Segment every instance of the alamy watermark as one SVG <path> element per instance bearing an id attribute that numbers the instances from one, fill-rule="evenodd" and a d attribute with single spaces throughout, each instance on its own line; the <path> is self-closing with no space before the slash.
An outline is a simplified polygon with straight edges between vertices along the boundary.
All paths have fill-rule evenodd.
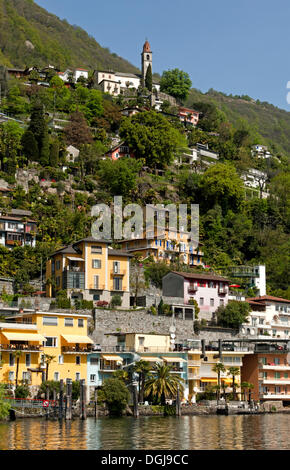
<path id="1" fill-rule="evenodd" d="M 113 210 L 109 205 L 101 203 L 93 206 L 91 210 L 91 216 L 98 218 L 92 223 L 91 233 L 93 237 L 99 240 L 111 241 L 114 240 L 149 239 L 155 238 L 160 239 L 164 238 L 169 233 L 168 239 L 181 241 L 181 239 L 187 242 L 194 249 L 198 247 L 199 241 L 199 204 L 191 204 L 189 213 L 187 204 L 169 204 L 165 206 L 162 204 L 141 206 L 137 204 L 129 204 L 123 207 L 122 196 L 114 196 Z"/>

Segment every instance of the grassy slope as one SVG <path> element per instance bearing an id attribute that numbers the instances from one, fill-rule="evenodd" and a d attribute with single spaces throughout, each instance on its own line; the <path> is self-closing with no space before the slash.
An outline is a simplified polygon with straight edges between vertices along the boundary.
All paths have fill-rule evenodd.
<path id="1" fill-rule="evenodd" d="M 37 5 L 31 0 L 0 0 L 0 64 L 18 67 L 53 64 L 62 69 L 69 67 L 82 67 L 91 69 L 108 68 L 120 71 L 137 72 L 137 68 L 115 54 L 111 54 L 108 49 L 103 48 L 81 28 L 69 25 L 65 20 L 61 20 Z M 33 50 L 28 48 L 24 42 L 29 41 L 35 46 Z"/>

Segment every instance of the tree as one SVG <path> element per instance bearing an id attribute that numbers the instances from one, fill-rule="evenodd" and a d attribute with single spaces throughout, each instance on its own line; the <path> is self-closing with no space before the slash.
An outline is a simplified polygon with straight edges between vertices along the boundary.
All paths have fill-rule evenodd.
<path id="1" fill-rule="evenodd" d="M 116 415 L 120 416 L 127 405 L 129 401 L 129 397 L 130 395 L 128 390 L 126 386 L 123 381 L 115 378 L 110 379 L 106 379 L 103 384 L 102 391 L 104 396 L 104 400 L 108 407 L 110 415 Z"/>
<path id="2" fill-rule="evenodd" d="M 143 163 L 127 157 L 123 157 L 115 161 L 109 160 L 101 160 L 99 164 L 98 176 L 104 187 L 108 189 L 112 195 L 129 196 L 137 189 L 137 183 L 136 179 Z"/>
<path id="3" fill-rule="evenodd" d="M 10 175 L 15 175 L 16 170 L 19 160 L 19 156 L 21 149 L 21 140 L 23 131 L 19 125 L 15 122 L 8 122 L 0 125 L 0 162 L 1 170 L 6 172 Z"/>
<path id="4" fill-rule="evenodd" d="M 38 148 L 38 154 L 37 161 L 39 161 L 43 164 L 47 164 L 49 160 L 49 147 L 48 128 L 47 123 L 45 119 L 43 105 L 38 101 L 36 101 L 32 109 L 29 126 L 27 130 L 32 133 L 36 141 Z"/>
<path id="5" fill-rule="evenodd" d="M 46 365 L 46 381 L 48 381 L 48 376 L 49 366 L 53 361 L 55 358 L 55 356 L 47 354 L 44 354 L 44 362 Z"/>
<path id="6" fill-rule="evenodd" d="M 247 302 L 231 301 L 225 307 L 221 306 L 216 310 L 217 321 L 218 325 L 225 326 L 225 327 L 234 328 L 238 329 L 242 324 L 247 322 L 247 318 L 249 317 L 250 306 Z"/>
<path id="7" fill-rule="evenodd" d="M 132 291 L 133 293 L 134 291 L 134 306 L 138 305 L 137 304 L 137 299 L 139 292 L 145 288 L 145 282 L 143 268 L 142 260 L 142 256 L 137 254 L 132 258 L 131 262 L 133 269 L 130 275 L 130 287 Z"/>
<path id="8" fill-rule="evenodd" d="M 239 177 L 234 167 L 230 164 L 217 163 L 216 165 L 210 167 L 202 176 L 200 183 L 200 189 L 203 198 L 202 205 L 204 211 L 212 208 L 216 204 L 220 205 L 224 214 L 230 209 L 236 212 L 240 210 L 245 198 L 245 192 L 243 182 Z"/>
<path id="9" fill-rule="evenodd" d="M 152 168 L 162 168 L 171 164 L 176 155 L 182 148 L 186 147 L 186 141 L 184 136 L 176 129 L 171 125 L 165 117 L 153 111 L 141 112 L 131 117 L 123 120 L 119 132 L 121 137 L 129 146 L 132 150 L 136 158 L 140 159 L 144 159 L 147 165 Z"/>
<path id="10" fill-rule="evenodd" d="M 16 359 L 16 376 L 15 383 L 17 389 L 18 383 L 19 366 L 20 358 L 22 357 L 23 353 L 21 350 L 17 350 L 13 352 L 14 359 L 15 357 Z"/>
<path id="11" fill-rule="evenodd" d="M 151 64 L 149 64 L 149 65 L 146 72 L 145 81 L 145 86 L 151 93 L 152 89 L 152 71 Z"/>
<path id="12" fill-rule="evenodd" d="M 151 368 L 151 366 L 149 362 L 145 360 L 141 360 L 136 362 L 133 369 L 139 376 L 139 399 L 138 397 L 139 402 L 143 403 L 144 401 L 145 383 L 147 378 L 150 374 Z"/>
<path id="13" fill-rule="evenodd" d="M 9 416 L 9 411 L 11 407 L 9 403 L 8 403 L 4 400 L 5 396 L 5 388 L 4 384 L 0 384 L 0 421 L 4 419 Z"/>
<path id="14" fill-rule="evenodd" d="M 228 371 L 228 375 L 232 375 L 232 380 L 233 398 L 235 401 L 236 397 L 236 388 L 235 377 L 240 375 L 240 369 L 241 368 L 232 366 L 233 367 L 229 367 Z"/>
<path id="15" fill-rule="evenodd" d="M 226 368 L 223 363 L 219 362 L 218 362 L 212 367 L 212 371 L 216 373 L 217 373 L 218 379 L 218 389 L 216 390 L 217 392 L 217 400 L 219 400 L 220 390 L 221 385 L 221 381 L 220 376 L 221 376 L 221 372 L 225 372 L 226 370 Z"/>
<path id="16" fill-rule="evenodd" d="M 24 154 L 28 161 L 38 161 L 38 155 L 39 155 L 37 142 L 32 131 L 28 130 L 26 130 L 23 135 L 21 141 L 22 149 Z"/>
<path id="17" fill-rule="evenodd" d="M 183 384 L 184 380 L 178 375 L 171 372 L 171 366 L 166 365 L 162 364 L 156 364 L 153 368 L 153 373 L 151 377 L 146 380 L 145 385 L 145 396 L 152 396 L 153 400 L 157 401 L 164 405 L 166 404 L 166 399 L 171 398 L 175 398 L 177 394 L 178 386 L 182 393 L 183 391 Z"/>
<path id="18" fill-rule="evenodd" d="M 84 117 L 83 113 L 77 110 L 71 114 L 70 123 L 65 127 L 64 131 L 67 144 L 75 146 L 78 148 L 84 144 L 88 144 L 93 142 L 93 138 L 90 130 Z"/>
<path id="19" fill-rule="evenodd" d="M 189 75 L 185 72 L 176 68 L 175 69 L 166 71 L 163 72 L 160 83 L 160 90 L 182 101 L 188 97 L 189 91 L 192 85 Z"/>

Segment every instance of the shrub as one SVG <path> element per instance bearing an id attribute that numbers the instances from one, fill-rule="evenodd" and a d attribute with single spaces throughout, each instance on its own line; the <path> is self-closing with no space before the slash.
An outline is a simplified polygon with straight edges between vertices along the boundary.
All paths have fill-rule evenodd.
<path id="1" fill-rule="evenodd" d="M 29 386 L 27 384 L 24 384 L 17 386 L 15 390 L 15 398 L 26 398 L 30 395 Z"/>
<path id="2" fill-rule="evenodd" d="M 114 295 L 111 300 L 111 305 L 112 307 L 121 306 L 122 304 L 122 300 L 120 295 Z"/>
<path id="3" fill-rule="evenodd" d="M 104 395 L 104 400 L 107 405 L 109 409 L 109 413 L 112 415 L 118 415 L 118 416 L 122 415 L 122 411 L 126 408 L 129 400 L 129 392 L 126 386 L 123 381 L 113 378 L 111 379 L 106 379 L 102 388 Z"/>
<path id="4" fill-rule="evenodd" d="M 108 306 L 108 302 L 106 301 L 97 301 L 97 304 L 95 304 L 99 307 L 106 307 Z"/>

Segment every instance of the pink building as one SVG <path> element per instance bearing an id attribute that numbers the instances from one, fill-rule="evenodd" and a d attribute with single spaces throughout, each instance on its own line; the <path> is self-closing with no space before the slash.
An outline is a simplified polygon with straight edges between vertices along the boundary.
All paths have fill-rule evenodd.
<path id="1" fill-rule="evenodd" d="M 196 111 L 189 108 L 181 107 L 179 108 L 179 112 L 178 114 L 181 121 L 187 123 L 191 124 L 194 126 L 196 126 L 198 124 L 200 112 Z"/>
<path id="2" fill-rule="evenodd" d="M 110 157 L 112 160 L 116 160 L 122 157 L 129 157 L 133 158 L 134 157 L 134 153 L 130 151 L 130 149 L 128 145 L 125 143 L 123 141 L 108 151 L 105 155 Z"/>
<path id="3" fill-rule="evenodd" d="M 162 281 L 163 291 L 163 298 L 164 302 L 176 306 L 180 305 L 187 306 L 191 306 L 192 300 L 196 301 L 200 309 L 199 317 L 204 318 L 208 320 L 212 320 L 212 315 L 220 305 L 226 306 L 228 302 L 229 288 L 230 280 L 218 275 L 213 274 L 177 272 L 173 271 L 164 276 Z"/>

